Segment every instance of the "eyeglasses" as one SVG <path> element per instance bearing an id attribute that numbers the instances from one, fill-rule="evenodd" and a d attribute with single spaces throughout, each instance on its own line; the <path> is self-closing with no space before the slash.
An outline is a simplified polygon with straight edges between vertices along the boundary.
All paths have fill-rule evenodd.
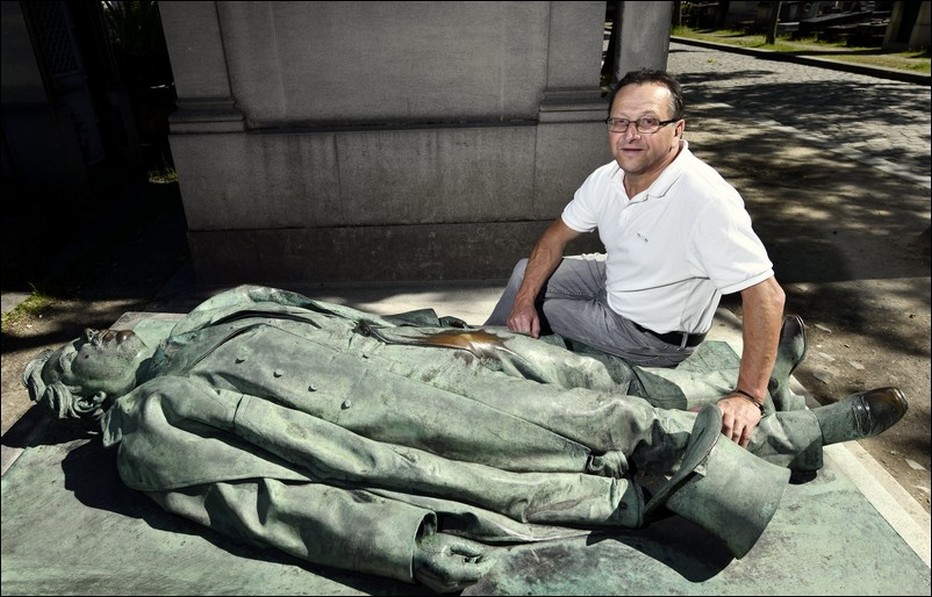
<path id="1" fill-rule="evenodd" d="M 678 121 L 678 119 L 673 119 L 661 121 L 653 117 L 644 117 L 634 121 L 622 118 L 616 118 L 608 117 L 605 121 L 610 132 L 617 133 L 622 133 L 626 132 L 630 124 L 634 124 L 636 131 L 641 134 L 651 134 L 655 133 L 662 127 Z"/>

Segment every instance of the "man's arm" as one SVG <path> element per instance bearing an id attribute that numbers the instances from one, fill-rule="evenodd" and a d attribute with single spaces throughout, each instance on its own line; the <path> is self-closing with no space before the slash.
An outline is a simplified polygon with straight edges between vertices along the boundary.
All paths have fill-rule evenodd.
<path id="1" fill-rule="evenodd" d="M 535 306 L 536 299 L 547 280 L 557 267 L 562 259 L 564 249 L 569 242 L 581 234 L 570 228 L 559 217 L 554 220 L 536 243 L 530 255 L 522 283 L 516 295 L 513 307 L 507 321 L 509 329 L 516 332 L 529 334 L 536 339 L 540 336 L 540 316 Z"/>
<path id="2" fill-rule="evenodd" d="M 733 392 L 717 403 L 724 412 L 722 433 L 743 447 L 747 446 L 751 433 L 759 421 L 762 413 L 747 394 L 762 405 L 766 397 L 769 379 L 775 362 L 786 295 L 774 277 L 741 291 L 743 315 L 743 349 L 736 389 L 743 392 Z"/>

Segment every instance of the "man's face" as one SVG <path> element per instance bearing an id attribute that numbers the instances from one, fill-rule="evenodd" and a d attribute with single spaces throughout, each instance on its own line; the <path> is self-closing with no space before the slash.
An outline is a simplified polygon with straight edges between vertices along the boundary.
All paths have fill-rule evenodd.
<path id="1" fill-rule="evenodd" d="M 149 352 L 144 342 L 131 330 L 95 330 L 90 328 L 85 330 L 84 335 L 53 354 L 46 364 L 42 376 L 47 383 L 51 383 L 59 379 L 69 385 L 80 385 L 88 395 L 101 390 L 109 395 L 119 395 L 127 392 L 133 387 L 138 366 Z"/>
<path id="2" fill-rule="evenodd" d="M 658 174 L 676 157 L 686 121 L 680 120 L 660 127 L 656 132 L 649 134 L 640 133 L 633 124 L 644 117 L 655 118 L 660 121 L 667 121 L 673 117 L 671 107 L 671 93 L 664 85 L 651 83 L 636 85 L 629 85 L 619 90 L 612 104 L 611 117 L 627 119 L 632 122 L 624 133 L 609 132 L 609 142 L 613 156 L 626 175 L 638 176 Z"/>

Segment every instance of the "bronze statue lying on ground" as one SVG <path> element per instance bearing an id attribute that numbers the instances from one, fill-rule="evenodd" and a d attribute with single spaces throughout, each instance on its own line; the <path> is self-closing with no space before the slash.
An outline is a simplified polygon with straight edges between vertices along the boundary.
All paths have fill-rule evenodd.
<path id="1" fill-rule="evenodd" d="M 644 370 L 587 349 L 574 353 L 556 338 L 538 340 L 499 328 L 475 329 L 428 311 L 382 317 L 275 289 L 245 285 L 205 301 L 176 324 L 168 337 L 151 347 L 132 331 L 88 330 L 76 341 L 32 361 L 22 375 L 32 399 L 47 406 L 58 418 L 82 421 L 101 432 L 104 444 L 118 448 L 118 471 L 127 486 L 145 493 L 166 509 L 234 537 L 276 547 L 310 562 L 427 585 L 437 591 L 455 591 L 477 580 L 494 565 L 499 546 L 577 535 L 597 529 L 638 528 L 671 511 L 699 524 L 725 541 L 736 557 L 744 556 L 764 530 L 785 490 L 790 470 L 816 470 L 822 466 L 822 445 L 874 436 L 897 422 L 908 408 L 901 391 L 891 388 L 862 392 L 829 407 L 773 412 L 762 418 L 746 450 L 721 436 L 721 411 L 711 403 L 695 413 L 685 408 L 720 394 L 721 371 Z M 800 322 L 789 318 L 771 387 L 785 405 L 787 378 L 806 350 Z M 633 481 L 636 472 L 662 479 L 649 487 Z"/>

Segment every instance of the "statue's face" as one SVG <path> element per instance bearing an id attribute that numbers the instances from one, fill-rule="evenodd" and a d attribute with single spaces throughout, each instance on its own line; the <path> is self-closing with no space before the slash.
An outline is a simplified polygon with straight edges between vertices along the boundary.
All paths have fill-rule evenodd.
<path id="1" fill-rule="evenodd" d="M 53 354 L 46 364 L 42 375 L 47 384 L 59 380 L 69 385 L 79 385 L 88 393 L 102 391 L 110 395 L 118 395 L 128 392 L 134 385 L 136 372 L 143 359 L 147 357 L 150 351 L 140 337 L 130 330 L 97 330 L 88 328 L 81 337 Z"/>

